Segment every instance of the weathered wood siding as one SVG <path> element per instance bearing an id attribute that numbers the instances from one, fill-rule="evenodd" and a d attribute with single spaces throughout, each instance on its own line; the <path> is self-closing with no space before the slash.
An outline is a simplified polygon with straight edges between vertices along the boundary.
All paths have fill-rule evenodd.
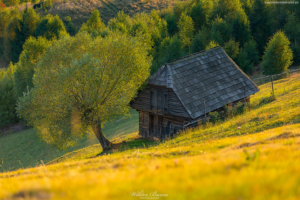
<path id="1" fill-rule="evenodd" d="M 190 116 L 184 107 L 175 93 L 172 89 L 169 89 L 168 92 L 168 114 L 171 115 L 180 116 L 188 118 L 190 118 Z"/>
<path id="2" fill-rule="evenodd" d="M 150 109 L 150 88 L 147 88 L 143 91 L 139 92 L 137 98 L 132 102 L 131 103 L 131 107 L 138 110 L 149 111 L 150 111 L 151 107 Z"/>
<path id="3" fill-rule="evenodd" d="M 149 112 L 145 112 L 141 111 L 139 113 L 139 135 L 143 137 L 149 137 L 150 135 L 149 130 L 150 132 L 150 116 Z"/>

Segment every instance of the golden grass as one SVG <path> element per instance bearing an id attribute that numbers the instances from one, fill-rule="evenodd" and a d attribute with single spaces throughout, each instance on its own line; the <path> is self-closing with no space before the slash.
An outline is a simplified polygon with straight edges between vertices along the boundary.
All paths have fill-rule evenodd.
<path id="1" fill-rule="evenodd" d="M 184 131 L 177 138 L 158 144 L 151 143 L 142 148 L 130 148 L 126 150 L 126 145 L 131 143 L 125 143 L 123 150 L 106 152 L 97 156 L 100 152 L 92 145 L 89 154 L 92 158 L 80 160 L 80 151 L 56 164 L 23 170 L 0 174 L 0 199 L 14 199 L 21 197 L 32 199 L 50 198 L 55 199 L 142 199 L 136 196 L 132 196 L 132 192 L 142 192 L 149 195 L 154 192 L 169 195 L 158 199 L 299 199 L 300 191 L 300 107 L 300 74 L 294 74 L 290 78 L 274 81 L 276 100 L 265 104 L 260 104 L 261 100 L 270 94 L 270 84 L 260 86 L 261 91 L 252 97 L 252 109 L 245 114 L 215 125 L 210 124 L 206 127 L 201 127 Z"/>

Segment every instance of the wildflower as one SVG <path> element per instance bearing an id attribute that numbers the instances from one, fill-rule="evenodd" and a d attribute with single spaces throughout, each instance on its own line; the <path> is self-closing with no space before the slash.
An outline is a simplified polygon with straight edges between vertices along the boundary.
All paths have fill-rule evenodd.
<path id="1" fill-rule="evenodd" d="M 241 129 L 241 127 L 236 127 L 239 129 Z"/>
<path id="2" fill-rule="evenodd" d="M 114 148 L 113 151 L 114 153 Z"/>
<path id="3" fill-rule="evenodd" d="M 157 149 L 157 147 L 154 148 Z"/>
<path id="4" fill-rule="evenodd" d="M 39 168 L 36 168 L 36 170 L 39 170 Z"/>
<path id="5" fill-rule="evenodd" d="M 174 160 L 174 163 L 177 164 L 179 162 L 176 160 Z"/>

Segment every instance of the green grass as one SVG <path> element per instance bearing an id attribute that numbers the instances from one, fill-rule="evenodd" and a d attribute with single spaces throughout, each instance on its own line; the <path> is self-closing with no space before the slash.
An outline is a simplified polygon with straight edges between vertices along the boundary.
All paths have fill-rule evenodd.
<path id="1" fill-rule="evenodd" d="M 271 84 L 260 85 L 260 92 L 251 97 L 251 110 L 241 115 L 214 125 L 210 123 L 206 125 L 183 131 L 174 139 L 159 143 L 136 140 L 134 135 L 128 137 L 120 149 L 102 152 L 94 145 L 61 157 L 50 165 L 41 165 L 37 168 L 33 168 L 4 173 L 0 174 L 0 199 L 15 199 L 19 197 L 30 199 L 38 199 L 42 197 L 52 199 L 141 199 L 132 192 L 147 194 L 165 194 L 169 196 L 157 199 L 256 199 L 260 200 L 269 199 L 299 199 L 300 193 L 300 96 L 300 74 L 295 74 L 288 78 L 274 81 L 275 95 L 276 99 L 271 101 L 263 100 L 270 95 Z"/>
<path id="2" fill-rule="evenodd" d="M 65 151 L 59 151 L 56 147 L 48 146 L 45 142 L 41 140 L 34 129 L 29 129 L 24 131 L 7 135 L 8 136 L 0 137 L 0 172 L 9 171 L 15 170 L 21 168 L 33 167 L 40 164 L 48 162 L 66 154 L 91 145 L 98 144 L 98 140 L 92 135 L 86 137 L 79 141 L 78 146 L 73 147 Z M 133 133 L 138 131 L 138 112 L 132 109 L 130 110 L 131 118 L 120 118 L 108 123 L 104 126 L 103 131 L 108 138 L 112 139 L 123 136 L 129 133 Z M 101 147 L 97 145 L 96 150 L 101 151 Z"/>

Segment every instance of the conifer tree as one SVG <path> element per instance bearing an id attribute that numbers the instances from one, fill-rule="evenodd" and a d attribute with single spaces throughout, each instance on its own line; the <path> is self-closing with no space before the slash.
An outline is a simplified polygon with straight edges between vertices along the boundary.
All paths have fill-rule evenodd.
<path id="1" fill-rule="evenodd" d="M 288 13 L 287 23 L 284 26 L 284 28 L 286 35 L 289 39 L 291 43 L 291 48 L 293 52 L 294 58 L 294 62 L 292 63 L 299 66 L 300 64 L 300 21 L 299 19 L 294 12 L 289 12 L 291 13 Z"/>
<path id="2" fill-rule="evenodd" d="M 270 11 L 270 7 L 265 4 L 264 0 L 255 0 L 251 10 L 249 18 L 250 20 L 250 26 L 252 34 L 252 35 L 258 46 L 259 55 L 261 56 L 264 52 L 264 48 L 268 40 L 268 38 L 272 35 L 273 29 L 273 20 Z"/>
<path id="3" fill-rule="evenodd" d="M 277 31 L 267 44 L 263 58 L 261 65 L 263 72 L 265 75 L 269 75 L 281 73 L 288 70 L 288 67 L 292 64 L 293 56 L 292 49 L 291 51 L 290 45 L 290 41 L 282 31 Z"/>

